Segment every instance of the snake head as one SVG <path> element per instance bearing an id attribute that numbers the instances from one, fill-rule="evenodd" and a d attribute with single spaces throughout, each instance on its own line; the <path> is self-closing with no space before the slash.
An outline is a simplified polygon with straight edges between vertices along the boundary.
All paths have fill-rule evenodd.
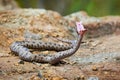
<path id="1" fill-rule="evenodd" d="M 76 22 L 77 29 L 78 35 L 79 33 L 82 37 L 83 35 L 86 31 L 87 31 L 82 24 L 82 22 Z"/>

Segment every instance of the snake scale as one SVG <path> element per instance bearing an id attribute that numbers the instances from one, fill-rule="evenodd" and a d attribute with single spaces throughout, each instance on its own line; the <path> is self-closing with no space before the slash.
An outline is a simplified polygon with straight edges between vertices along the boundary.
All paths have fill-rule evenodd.
<path id="1" fill-rule="evenodd" d="M 77 25 L 77 28 L 78 34 L 78 38 L 76 42 L 72 43 L 71 41 L 63 41 L 66 42 L 73 44 L 71 45 L 62 45 L 55 43 L 47 42 L 37 41 L 33 40 L 35 41 L 17 41 L 12 43 L 10 47 L 10 49 L 13 53 L 14 52 L 15 55 L 17 55 L 23 60 L 31 62 L 46 62 L 52 64 L 54 64 L 60 61 L 60 60 L 70 56 L 76 52 L 78 50 L 81 43 L 81 41 L 83 37 L 83 35 L 86 30 L 80 22 L 75 24 Z M 57 51 L 54 55 L 48 54 L 32 54 L 29 49 L 33 49 L 44 50 L 53 50 Z"/>

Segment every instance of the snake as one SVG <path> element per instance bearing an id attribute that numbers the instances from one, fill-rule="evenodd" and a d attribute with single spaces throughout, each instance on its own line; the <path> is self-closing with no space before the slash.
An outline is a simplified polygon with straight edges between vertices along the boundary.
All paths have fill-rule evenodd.
<path id="1" fill-rule="evenodd" d="M 73 47 L 72 45 L 65 45 L 54 43 L 49 42 L 35 41 L 17 41 L 12 44 L 15 44 L 11 46 L 18 45 L 18 43 L 21 47 L 22 46 L 26 47 L 30 49 L 41 50 L 51 50 L 52 51 L 53 50 L 58 52 L 59 51 L 63 51 L 69 49 Z"/>
<path id="2" fill-rule="evenodd" d="M 35 41 L 34 39 L 33 41 L 16 41 L 12 43 L 10 46 L 10 49 L 15 55 L 18 55 L 20 57 L 20 59 L 25 60 L 25 61 L 29 61 L 29 62 L 50 63 L 50 64 L 55 64 L 58 63 L 62 59 L 66 58 L 66 57 L 68 57 L 74 54 L 79 49 L 83 37 L 83 35 L 86 30 L 84 28 L 80 28 L 81 26 L 76 26 L 79 27 L 80 29 L 78 29 L 78 38 L 77 41 L 73 43 L 73 42 L 70 41 L 65 41 L 64 39 L 63 42 L 68 42 L 68 43 L 71 43 L 72 45 L 61 45 L 61 44 L 57 44 L 57 43 L 51 43 L 51 42 L 42 42 L 42 41 Z M 54 55 L 51 55 L 51 54 L 33 54 L 30 52 L 30 49 L 38 49 L 38 50 L 55 50 L 55 51 L 58 51 Z M 82 29 L 81 31 L 80 29 Z M 82 26 L 83 27 L 83 26 Z M 74 45 L 73 44 L 74 44 Z"/>

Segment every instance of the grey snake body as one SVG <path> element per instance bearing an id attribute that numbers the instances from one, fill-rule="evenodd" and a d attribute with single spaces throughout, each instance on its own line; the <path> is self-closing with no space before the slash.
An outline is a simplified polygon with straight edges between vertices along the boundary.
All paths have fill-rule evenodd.
<path id="1" fill-rule="evenodd" d="M 62 59 L 63 59 L 72 55 L 79 49 L 83 36 L 84 32 L 86 31 L 82 25 L 80 24 L 77 26 L 78 30 L 77 28 L 78 32 L 78 38 L 76 42 L 67 41 L 63 40 L 63 42 L 67 42 L 72 44 L 68 45 L 62 45 L 55 43 L 48 42 L 34 41 L 17 41 L 12 43 L 10 47 L 10 49 L 13 53 L 14 51 L 14 54 L 19 56 L 22 60 L 33 62 L 33 61 L 36 62 L 47 62 L 51 64 L 54 64 L 58 62 Z M 32 54 L 29 49 L 33 49 L 46 50 L 53 50 L 58 51 L 53 55 L 49 54 L 45 55 L 47 54 Z"/>
<path id="2" fill-rule="evenodd" d="M 74 46 L 71 44 L 67 45 L 63 45 L 55 43 L 48 42 L 44 42 L 36 40 L 31 40 L 33 41 L 18 41 L 14 42 L 14 44 L 18 44 L 22 46 L 26 47 L 30 49 L 34 49 L 43 50 L 49 50 L 62 51 L 72 48 Z"/>
<path id="3" fill-rule="evenodd" d="M 74 46 L 70 45 L 72 46 L 68 46 L 52 43 L 47 43 L 47 42 L 43 44 L 43 42 L 39 42 L 31 41 L 33 42 L 29 41 L 17 41 L 12 43 L 10 47 L 11 51 L 14 52 L 15 55 L 17 55 L 23 60 L 33 62 L 31 61 L 40 62 L 47 62 L 51 64 L 55 64 L 56 63 L 62 59 L 67 57 L 70 56 L 76 52 L 80 45 L 82 38 L 80 35 L 77 41 L 75 45 L 74 43 Z M 28 48 L 35 49 L 44 49 L 48 50 L 46 49 L 51 50 L 51 49 L 53 50 L 60 51 L 58 52 L 54 55 L 37 54 L 32 54 Z M 56 47 L 57 46 L 59 47 Z"/>

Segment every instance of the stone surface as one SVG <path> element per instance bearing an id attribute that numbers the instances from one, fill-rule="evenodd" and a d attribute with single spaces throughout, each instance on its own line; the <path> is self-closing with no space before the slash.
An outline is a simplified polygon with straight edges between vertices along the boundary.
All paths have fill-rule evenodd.
<path id="1" fill-rule="evenodd" d="M 64 17 L 59 14 L 59 13 L 52 11 L 41 9 L 19 9 L 17 10 L 8 10 L 0 12 L 0 38 L 1 36 L 0 43 L 0 79 L 3 80 L 16 80 L 20 79 L 25 80 L 42 80 L 40 79 L 47 80 L 74 80 L 79 79 L 98 80 L 96 79 L 105 80 L 116 80 L 120 79 L 120 59 L 119 61 L 120 55 L 120 37 L 119 33 L 120 27 L 120 17 L 118 16 L 114 16 L 98 17 L 100 18 L 88 16 L 85 12 L 78 12 Z M 43 64 L 44 63 L 32 63 L 24 61 L 24 64 L 19 64 L 20 59 L 16 56 L 7 53 L 10 53 L 9 47 L 12 42 L 24 40 L 24 34 L 27 32 L 31 32 L 26 35 L 31 35 L 37 34 L 38 38 L 35 36 L 35 39 L 39 39 L 45 41 L 56 42 L 62 44 L 64 43 L 56 41 L 55 41 L 50 37 L 64 38 L 69 39 L 73 39 L 73 40 L 77 38 L 75 30 L 75 22 L 80 20 L 83 22 L 84 26 L 88 29 L 87 33 L 79 50 L 73 55 L 72 56 L 61 61 L 61 63 L 55 65 L 51 65 L 47 63 Z M 48 54 L 51 52 L 47 51 L 43 51 L 45 52 L 34 52 L 37 53 L 43 53 Z M 55 51 L 51 51 L 52 54 Z"/>
<path id="2" fill-rule="evenodd" d="M 117 33 L 115 34 L 120 34 L 120 16 L 108 16 L 100 17 L 88 16 L 86 12 L 80 11 L 81 12 L 77 12 L 66 16 L 64 18 L 68 20 L 68 22 L 71 26 L 75 26 L 75 22 L 78 21 L 82 21 L 83 25 L 88 29 L 87 33 L 87 37 L 91 37 L 89 38 L 94 37 L 98 37 L 110 34 Z"/>

